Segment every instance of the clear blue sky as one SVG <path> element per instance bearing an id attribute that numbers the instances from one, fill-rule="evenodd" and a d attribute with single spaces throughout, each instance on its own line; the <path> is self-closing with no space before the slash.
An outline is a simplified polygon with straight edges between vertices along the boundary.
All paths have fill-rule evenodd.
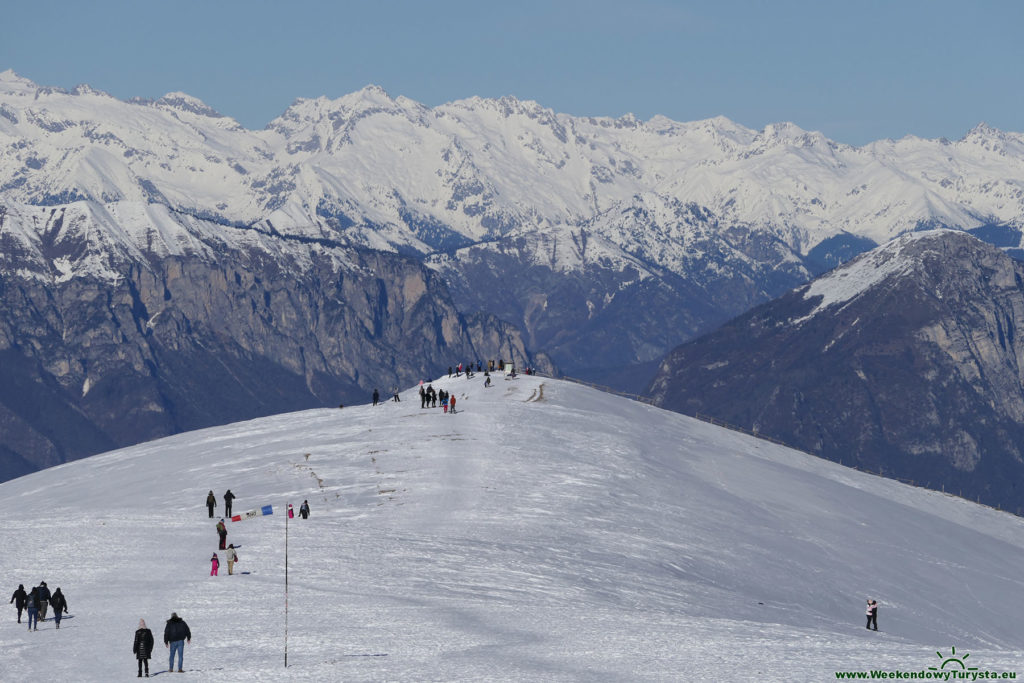
<path id="1" fill-rule="evenodd" d="M 86 83 L 120 98 L 155 97 L 176 90 L 187 92 L 250 128 L 262 128 L 298 97 L 336 97 L 373 83 L 431 106 L 474 95 L 493 97 L 511 94 L 569 114 L 619 116 L 631 112 L 644 119 L 659 113 L 681 122 L 721 115 L 753 128 L 784 120 L 851 144 L 906 135 L 959 138 L 981 120 L 1004 130 L 1024 132 L 1024 1 L 864 0 L 675 2 L 670 0 L 562 1 L 362 0 L 358 2 L 299 0 L 48 1 L 7 2 L 0 12 L 0 71 L 9 68 L 39 84 L 67 87 Z"/>

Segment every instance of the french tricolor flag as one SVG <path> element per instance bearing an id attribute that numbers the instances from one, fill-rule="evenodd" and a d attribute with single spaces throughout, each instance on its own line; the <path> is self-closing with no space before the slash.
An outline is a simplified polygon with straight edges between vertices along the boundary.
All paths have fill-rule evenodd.
<path id="1" fill-rule="evenodd" d="M 231 521 L 234 522 L 241 521 L 245 519 L 250 519 L 262 515 L 264 516 L 273 514 L 272 505 L 267 505 L 257 510 L 251 510 L 241 514 L 237 515 L 231 517 Z"/>

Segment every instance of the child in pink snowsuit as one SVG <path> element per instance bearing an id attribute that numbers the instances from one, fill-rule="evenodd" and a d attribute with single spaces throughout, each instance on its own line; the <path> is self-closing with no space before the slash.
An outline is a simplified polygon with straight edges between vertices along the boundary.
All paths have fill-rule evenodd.
<path id="1" fill-rule="evenodd" d="M 211 559 L 211 571 L 210 576 L 218 576 L 219 561 L 218 557 L 216 553 L 214 553 Z"/>

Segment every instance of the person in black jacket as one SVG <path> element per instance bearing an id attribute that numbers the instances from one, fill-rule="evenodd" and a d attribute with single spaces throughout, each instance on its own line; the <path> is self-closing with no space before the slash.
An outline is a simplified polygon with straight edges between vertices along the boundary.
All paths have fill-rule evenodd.
<path id="1" fill-rule="evenodd" d="M 63 614 L 67 613 L 67 602 L 59 586 L 52 596 L 50 603 L 53 609 L 56 629 L 60 629 L 60 622 Z"/>
<path id="2" fill-rule="evenodd" d="M 170 650 L 169 671 L 174 671 L 173 664 L 176 651 L 178 655 L 178 671 L 183 672 L 182 666 L 184 646 L 187 640 L 190 644 L 191 637 L 191 633 L 186 622 L 175 613 L 172 613 L 171 618 L 166 622 L 164 634 L 164 640 L 165 644 Z"/>
<path id="3" fill-rule="evenodd" d="M 45 581 L 42 581 L 37 588 L 37 595 L 39 611 L 39 619 L 45 623 L 48 606 L 51 594 Z"/>
<path id="4" fill-rule="evenodd" d="M 138 661 L 138 677 L 142 677 L 143 673 L 143 667 L 145 667 L 145 676 L 149 678 L 148 661 L 151 656 L 154 645 L 154 639 L 151 630 L 147 628 L 144 620 L 140 618 L 138 630 L 135 633 L 135 637 L 133 647 L 133 651 Z"/>
<path id="5" fill-rule="evenodd" d="M 210 490 L 206 500 L 206 504 L 208 508 L 209 518 L 214 518 L 214 510 L 216 506 L 216 498 L 212 490 Z"/>
<path id="6" fill-rule="evenodd" d="M 26 604 L 27 595 L 22 584 L 19 584 L 18 589 L 13 594 L 9 604 L 14 603 L 17 610 L 18 623 L 21 624 L 21 616 Z"/>
<path id="7" fill-rule="evenodd" d="M 230 518 L 232 514 L 232 502 L 236 497 L 229 488 L 224 495 L 225 509 L 225 516 Z"/>

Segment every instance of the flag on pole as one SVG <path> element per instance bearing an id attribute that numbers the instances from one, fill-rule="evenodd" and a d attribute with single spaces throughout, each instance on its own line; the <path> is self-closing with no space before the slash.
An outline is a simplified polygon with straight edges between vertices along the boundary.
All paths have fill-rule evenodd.
<path id="1" fill-rule="evenodd" d="M 261 515 L 273 515 L 272 505 L 267 505 L 258 510 L 251 510 L 231 517 L 231 521 L 235 522 L 253 518 Z"/>
<path id="2" fill-rule="evenodd" d="M 292 504 L 288 502 L 288 506 L 287 515 L 289 519 L 290 519 L 294 518 L 294 514 Z"/>

